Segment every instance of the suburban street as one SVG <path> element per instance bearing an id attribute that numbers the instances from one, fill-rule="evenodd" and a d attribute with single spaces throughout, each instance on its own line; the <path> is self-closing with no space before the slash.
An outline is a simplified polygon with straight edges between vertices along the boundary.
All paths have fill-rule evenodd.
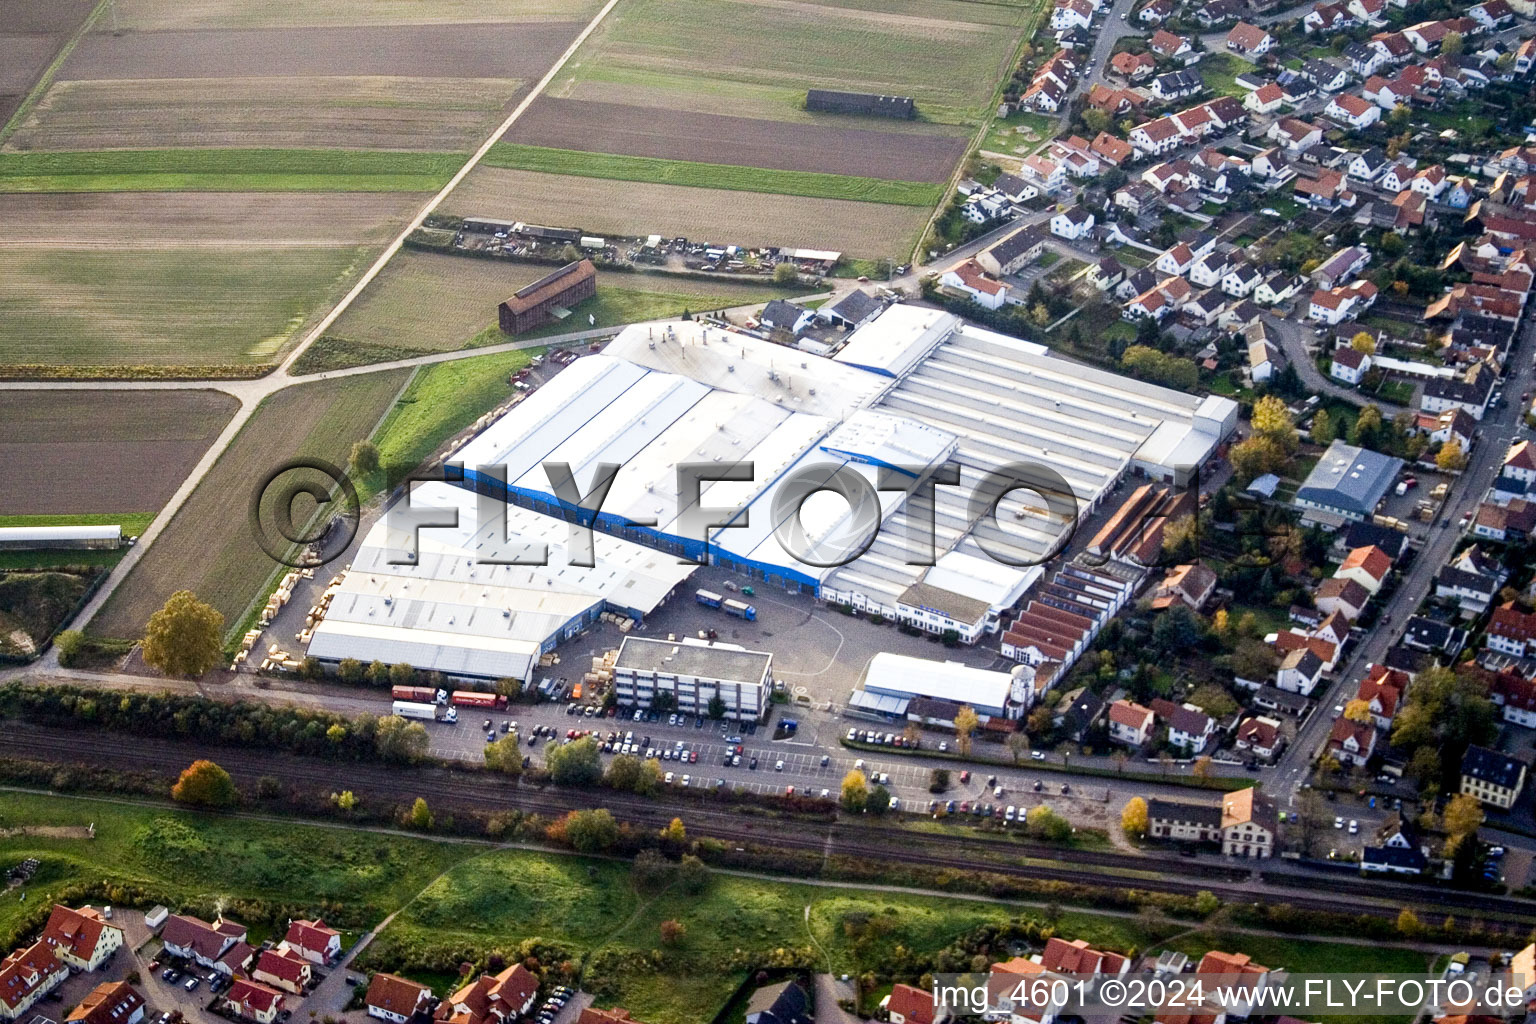
<path id="1" fill-rule="evenodd" d="M 1332 683 L 1314 694 L 1320 712 L 1352 694 L 1369 665 L 1380 661 L 1396 642 L 1403 625 L 1432 589 L 1434 576 L 1447 561 L 1463 533 L 1456 527 L 1461 517 L 1475 509 L 1500 469 L 1508 448 L 1522 428 L 1518 401 L 1507 401 L 1504 408 L 1489 410 L 1481 424 L 1482 437 L 1470 453 L 1468 468 L 1452 488 L 1426 542 L 1370 632 L 1355 651 L 1348 664 L 1335 673 Z M 1308 775 L 1308 765 L 1327 736 L 1332 724 L 1328 714 L 1316 713 L 1305 724 L 1274 770 L 1280 776 L 1270 787 L 1291 801 Z M 1530 386 L 1532 374 L 1526 343 L 1534 329 L 1527 319 L 1511 348 L 1509 376 L 1503 387 L 1516 395 Z"/>

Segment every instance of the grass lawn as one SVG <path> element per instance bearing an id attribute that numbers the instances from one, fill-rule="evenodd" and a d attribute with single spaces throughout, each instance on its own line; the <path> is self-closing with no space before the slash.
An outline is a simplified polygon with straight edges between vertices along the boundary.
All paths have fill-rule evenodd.
<path id="1" fill-rule="evenodd" d="M 1003 118 L 995 118 L 987 131 L 979 148 L 991 152 L 1022 158 L 1032 154 L 1052 138 L 1055 131 L 1055 120 L 1046 115 L 1033 112 L 1018 112 Z"/>
<path id="2" fill-rule="evenodd" d="M 373 437 L 380 453 L 381 479 L 397 482 L 424 460 L 444 442 L 511 394 L 509 376 L 524 367 L 541 349 L 493 354 L 420 367 Z"/>
<path id="3" fill-rule="evenodd" d="M 1036 265 L 1042 268 L 1048 268 L 1053 266 L 1061 260 L 1061 255 L 1054 251 L 1048 250 L 1043 252 L 1037 260 Z"/>
<path id="4" fill-rule="evenodd" d="M 485 157 L 486 165 L 516 170 L 641 182 L 926 207 L 936 205 L 942 191 L 941 185 L 823 173 L 769 169 L 606 154 L 498 142 Z"/>
<path id="5" fill-rule="evenodd" d="M 1220 96 L 1246 97 L 1248 91 L 1237 85 L 1235 79 L 1240 75 L 1254 70 L 1254 65 L 1226 53 L 1209 52 L 1194 69 L 1201 77 L 1207 89 Z"/>
<path id="6" fill-rule="evenodd" d="M 0 153 L 0 192 L 202 191 L 344 191 L 387 192 L 434 191 L 441 188 L 464 161 L 464 156 L 452 153 L 261 149 L 173 149 L 69 152 Z"/>

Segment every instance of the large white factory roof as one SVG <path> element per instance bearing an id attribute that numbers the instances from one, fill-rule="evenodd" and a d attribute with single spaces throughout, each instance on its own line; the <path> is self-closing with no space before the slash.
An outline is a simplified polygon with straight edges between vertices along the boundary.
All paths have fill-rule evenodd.
<path id="1" fill-rule="evenodd" d="M 1067 535 L 1073 506 L 1090 510 L 1133 465 L 1159 474 L 1204 460 L 1234 422 L 1236 406 L 1224 398 L 1201 399 L 1058 358 L 1037 344 L 968 326 L 951 314 L 897 304 L 858 331 L 836 360 L 689 321 L 628 327 L 602 353 L 578 359 L 451 456 L 473 474 L 482 465 L 503 465 L 514 499 L 548 511 L 558 507 L 544 463 L 568 463 L 581 494 L 588 494 L 600 463 L 621 466 L 601 510 L 604 525 L 647 543 L 692 552 L 702 549 L 680 522 L 677 466 L 753 462 L 753 481 L 705 483 L 699 505 L 733 510 L 741 526 L 713 530 L 709 545 L 729 562 L 838 596 L 863 595 L 868 607 L 890 607 L 916 583 L 930 599 L 956 594 L 955 608 L 1006 609 L 1040 573 L 1037 564 L 1008 565 L 989 554 L 1004 543 L 1019 561 L 1044 561 Z M 436 485 L 418 489 L 416 499 L 460 507 L 458 531 L 425 530 L 419 566 L 386 566 L 384 527 L 374 527 L 310 649 L 316 656 L 408 660 L 422 667 L 500 666 L 530 653 L 601 603 L 646 613 L 690 573 L 675 556 L 598 532 L 596 569 L 571 567 L 565 556 L 566 523 L 541 511 L 508 508 L 513 541 L 497 544 L 475 526 L 475 498 L 467 489 Z M 775 538 L 775 502 L 790 475 L 806 469 L 813 480 L 849 467 L 874 485 L 882 467 L 918 467 L 912 485 L 947 460 L 959 465 L 961 485 L 936 487 L 934 565 L 915 564 L 907 538 L 914 515 L 902 491 L 878 492 L 881 531 L 866 552 L 847 565 L 829 569 L 802 563 Z M 1001 506 L 995 521 L 977 523 L 968 498 L 987 474 L 1017 463 L 1044 467 L 1061 482 L 1039 487 L 1046 499 L 1018 488 Z M 822 492 L 799 508 L 805 537 L 834 550 L 853 542 L 855 516 L 841 497 Z M 475 566 L 477 555 L 548 541 L 554 563 L 550 568 Z"/>
<path id="2" fill-rule="evenodd" d="M 408 663 L 453 674 L 526 677 L 528 664 L 568 623 L 603 603 L 644 613 L 654 608 L 696 568 L 665 553 L 599 533 L 594 535 L 595 567 L 570 565 L 569 526 L 563 521 L 512 506 L 506 508 L 507 539 L 497 540 L 498 522 L 479 523 L 476 495 L 460 487 L 433 482 L 413 489 L 412 508 L 456 509 L 459 526 L 422 528 L 415 564 L 392 564 L 417 547 L 410 531 L 394 530 L 387 515 L 372 527 L 311 640 L 311 656 Z M 483 560 L 534 560 L 541 544 L 548 548 L 547 565 L 490 564 Z"/>

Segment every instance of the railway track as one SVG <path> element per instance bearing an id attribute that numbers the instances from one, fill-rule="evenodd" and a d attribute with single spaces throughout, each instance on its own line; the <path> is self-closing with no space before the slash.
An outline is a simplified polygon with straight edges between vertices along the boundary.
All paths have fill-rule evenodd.
<path id="1" fill-rule="evenodd" d="M 1231 903 L 1283 903 L 1301 909 L 1395 917 L 1402 906 L 1474 913 L 1486 919 L 1508 918 L 1528 924 L 1536 910 L 1530 901 L 1402 883 L 1377 882 L 1333 891 L 1311 876 L 1257 873 L 1244 868 L 1107 851 L 1066 850 L 1027 842 L 951 835 L 934 836 L 905 833 L 893 844 L 888 827 L 790 818 L 749 817 L 737 810 L 678 800 L 661 801 L 606 791 L 538 789 L 489 775 L 443 767 L 410 768 L 323 760 L 285 754 L 269 755 L 238 748 L 218 748 L 211 754 L 247 788 L 263 775 L 317 792 L 351 789 L 365 804 L 395 804 L 423 794 L 436 810 L 515 810 L 557 818 L 571 809 L 605 807 L 631 825 L 658 828 L 680 815 L 692 833 L 734 843 L 948 869 L 965 866 L 1010 877 L 1185 895 L 1206 890 Z M 183 741 L 139 739 L 98 731 L 85 746 L 74 731 L 9 722 L 0 723 L 0 750 L 12 757 L 61 764 L 91 764 L 174 777 L 194 758 L 211 756 L 207 746 Z"/>

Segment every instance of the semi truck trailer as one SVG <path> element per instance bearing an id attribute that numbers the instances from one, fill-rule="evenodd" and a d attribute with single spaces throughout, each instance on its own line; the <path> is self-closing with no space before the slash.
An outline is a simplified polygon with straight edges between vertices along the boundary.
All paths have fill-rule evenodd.
<path id="1" fill-rule="evenodd" d="M 440 708 L 437 704 L 412 701 L 395 700 L 393 704 L 393 714 L 402 718 L 429 721 L 439 721 Z M 457 722 L 457 711 L 451 707 L 441 711 L 442 716 L 441 720 L 447 723 Z"/>

